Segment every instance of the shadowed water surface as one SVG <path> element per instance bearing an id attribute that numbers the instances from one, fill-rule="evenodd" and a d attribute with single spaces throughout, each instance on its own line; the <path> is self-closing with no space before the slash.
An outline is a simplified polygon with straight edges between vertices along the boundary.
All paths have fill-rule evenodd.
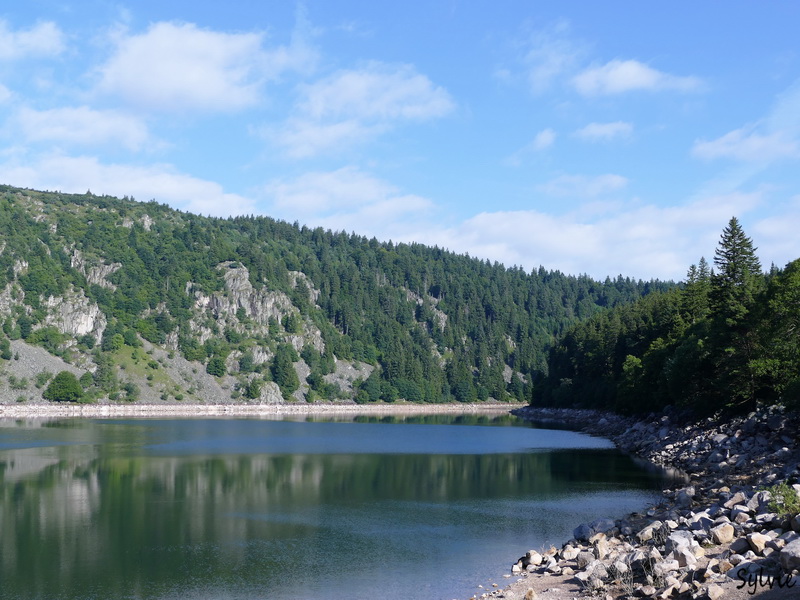
<path id="1" fill-rule="evenodd" d="M 327 599 L 441 599 L 470 597 L 478 583 L 501 582 L 511 563 L 525 550 L 565 540 L 579 522 L 639 509 L 654 499 L 664 475 L 645 469 L 611 448 L 608 441 L 575 433 L 532 428 L 510 417 L 440 417 L 432 418 L 360 418 L 337 422 L 236 419 L 0 421 L 0 598 L 17 599 Z"/>

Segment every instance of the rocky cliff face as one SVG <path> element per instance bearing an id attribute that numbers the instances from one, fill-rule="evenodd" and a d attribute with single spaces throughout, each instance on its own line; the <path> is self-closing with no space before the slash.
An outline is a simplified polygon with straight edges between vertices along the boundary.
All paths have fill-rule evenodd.
<path id="1" fill-rule="evenodd" d="M 89 334 L 99 341 L 107 324 L 106 318 L 98 306 L 83 295 L 83 290 L 77 291 L 73 289 L 63 297 L 48 297 L 41 303 L 47 310 L 47 314 L 44 320 L 44 326 L 54 326 L 60 331 L 75 337 L 79 337 Z"/>
<path id="2" fill-rule="evenodd" d="M 80 271 L 86 278 L 88 283 L 97 285 L 115 291 L 117 287 L 106 279 L 123 266 L 119 263 L 114 263 L 110 264 L 102 263 L 93 264 L 85 258 L 79 249 L 73 249 L 70 258 L 70 266 Z M 70 254 L 66 248 L 66 252 Z"/>
<path id="3" fill-rule="evenodd" d="M 242 333 L 247 331 L 238 316 L 243 312 L 244 316 L 258 326 L 248 334 L 268 334 L 270 318 L 280 323 L 284 316 L 294 315 L 301 321 L 302 333 L 286 335 L 287 340 L 298 351 L 307 344 L 312 346 L 322 354 L 325 348 L 321 333 L 313 323 L 303 319 L 299 312 L 286 294 L 261 288 L 257 290 L 251 283 L 248 269 L 240 264 L 233 262 L 225 262 L 217 266 L 223 275 L 224 291 L 208 294 L 188 288 L 187 291 L 194 294 L 196 308 L 202 312 L 209 312 L 222 327 L 228 326 Z M 212 334 L 198 325 L 196 334 L 205 340 Z M 313 287 L 309 287 L 311 297 L 315 298 Z"/>
<path id="4" fill-rule="evenodd" d="M 107 319 L 98 306 L 87 298 L 82 291 L 71 288 L 64 296 L 41 298 L 40 303 L 45 312 L 44 320 L 36 328 L 53 326 L 61 332 L 74 337 L 80 337 L 88 334 L 94 337 L 96 341 L 100 340 L 107 324 Z M 26 314 L 30 314 L 30 307 L 23 304 L 25 293 L 15 284 L 8 284 L 0 293 L 0 317 L 6 318 L 16 311 L 21 311 Z"/>

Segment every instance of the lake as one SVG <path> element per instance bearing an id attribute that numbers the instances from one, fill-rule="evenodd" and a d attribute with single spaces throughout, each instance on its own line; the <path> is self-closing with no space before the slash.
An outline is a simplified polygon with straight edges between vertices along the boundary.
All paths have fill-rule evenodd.
<path id="1" fill-rule="evenodd" d="M 441 415 L 434 417 L 278 420 L 268 419 L 42 419 L 0 420 L 0 599 L 86 600 L 131 599 L 247 600 L 464 599 L 495 581 L 502 586 L 512 563 L 528 549 L 565 542 L 577 524 L 600 517 L 618 517 L 656 501 L 665 476 L 614 450 L 609 441 L 567 431 L 538 429 L 511 416 Z"/>

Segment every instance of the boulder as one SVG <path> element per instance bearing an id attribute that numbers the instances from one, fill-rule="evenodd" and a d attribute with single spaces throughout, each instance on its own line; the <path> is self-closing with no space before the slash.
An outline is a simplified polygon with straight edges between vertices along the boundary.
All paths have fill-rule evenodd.
<path id="1" fill-rule="evenodd" d="M 654 575 L 663 577 L 667 575 L 672 571 L 676 571 L 680 569 L 680 565 L 678 561 L 673 559 L 669 559 L 656 563 L 653 568 Z"/>
<path id="2" fill-rule="evenodd" d="M 771 495 L 769 491 L 759 491 L 752 496 L 746 505 L 751 512 L 762 512 L 768 505 L 771 499 Z"/>
<path id="3" fill-rule="evenodd" d="M 663 522 L 657 520 L 652 522 L 643 528 L 637 535 L 637 538 L 641 543 L 652 540 L 656 532 L 660 530 L 663 526 Z"/>
<path id="4" fill-rule="evenodd" d="M 573 537 L 575 540 L 587 542 L 594 532 L 589 524 L 583 523 L 576 527 L 573 531 Z"/>
<path id="5" fill-rule="evenodd" d="M 697 563 L 697 558 L 687 545 L 672 550 L 672 556 L 678 563 L 680 567 L 694 567 Z"/>
<path id="6" fill-rule="evenodd" d="M 675 499 L 676 505 L 680 508 L 687 508 L 691 507 L 693 499 L 695 495 L 695 487 L 689 486 L 678 491 Z"/>
<path id="7" fill-rule="evenodd" d="M 731 511 L 731 520 L 736 523 L 741 524 L 746 523 L 750 518 L 750 511 L 747 506 L 743 505 L 736 505 Z"/>
<path id="8" fill-rule="evenodd" d="M 680 548 L 684 548 L 691 549 L 693 546 L 698 545 L 690 531 L 681 530 L 670 533 L 665 542 L 665 551 L 668 553 Z"/>
<path id="9" fill-rule="evenodd" d="M 568 544 L 562 549 L 561 554 L 562 559 L 567 560 L 572 560 L 576 559 L 581 550 L 572 546 Z"/>
<path id="10" fill-rule="evenodd" d="M 715 584 L 711 584 L 706 591 L 706 594 L 709 600 L 718 600 L 723 597 L 725 593 L 723 588 Z"/>
<path id="11" fill-rule="evenodd" d="M 751 549 L 758 555 L 762 555 L 767 543 L 772 540 L 770 537 L 761 533 L 755 532 L 747 535 L 747 540 L 749 544 Z"/>
<path id="12" fill-rule="evenodd" d="M 619 560 L 615 560 L 612 565 L 614 572 L 619 576 L 626 574 L 630 569 L 629 565 L 624 562 L 625 561 Z"/>
<path id="13" fill-rule="evenodd" d="M 722 560 L 721 560 L 718 566 L 719 572 L 722 574 L 724 574 L 731 570 L 734 566 L 729 560 L 724 559 Z"/>
<path id="14" fill-rule="evenodd" d="M 614 520 L 605 518 L 601 518 L 594 521 L 589 525 L 594 533 L 607 533 L 615 528 L 616 524 Z"/>
<path id="15" fill-rule="evenodd" d="M 597 540 L 594 544 L 594 553 L 597 558 L 602 560 L 608 555 L 609 551 L 609 544 L 605 537 Z"/>
<path id="16" fill-rule="evenodd" d="M 733 509 L 734 506 L 742 504 L 747 502 L 747 496 L 741 491 L 736 493 L 732 496 L 723 504 L 724 508 Z"/>
<path id="17" fill-rule="evenodd" d="M 715 544 L 723 544 L 730 543 L 733 539 L 735 531 L 733 526 L 728 523 L 724 523 L 710 529 L 711 538 Z"/>
<path id="18" fill-rule="evenodd" d="M 648 597 L 655 596 L 657 592 L 657 590 L 654 586 L 650 585 L 646 585 L 642 587 L 640 591 L 643 596 Z"/>
<path id="19" fill-rule="evenodd" d="M 780 552 L 779 558 L 781 566 L 788 572 L 790 572 L 794 569 L 800 569 L 800 538 L 786 545 Z"/>
<path id="20" fill-rule="evenodd" d="M 738 538 L 731 543 L 730 547 L 730 551 L 736 554 L 740 554 L 750 550 L 750 546 L 748 541 L 744 538 Z"/>
<path id="21" fill-rule="evenodd" d="M 524 566 L 531 564 L 537 566 L 541 565 L 543 558 L 541 554 L 534 550 L 529 550 L 526 555 L 522 561 Z"/>
<path id="22" fill-rule="evenodd" d="M 579 553 L 576 559 L 578 568 L 583 569 L 596 560 L 594 553 L 585 551 Z"/>

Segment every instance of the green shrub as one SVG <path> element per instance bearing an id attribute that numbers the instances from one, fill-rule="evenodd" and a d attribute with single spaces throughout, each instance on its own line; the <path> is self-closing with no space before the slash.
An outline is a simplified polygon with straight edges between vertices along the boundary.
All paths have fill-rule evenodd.
<path id="1" fill-rule="evenodd" d="M 35 385 L 37 389 L 41 389 L 43 387 L 52 379 L 53 375 L 50 371 L 41 371 L 36 375 L 35 380 Z"/>
<path id="2" fill-rule="evenodd" d="M 784 516 L 794 516 L 800 513 L 800 496 L 794 488 L 784 481 L 767 489 L 771 496 L 769 507 L 771 512 Z"/>
<path id="3" fill-rule="evenodd" d="M 226 366 L 225 361 L 222 357 L 218 356 L 213 356 L 209 361 L 206 368 L 207 373 L 213 376 L 218 377 L 222 377 L 226 372 Z"/>
<path id="4" fill-rule="evenodd" d="M 83 395 L 83 389 L 78 380 L 73 373 L 66 371 L 60 371 L 52 380 L 43 394 L 44 399 L 57 402 L 74 402 L 79 400 Z"/>

